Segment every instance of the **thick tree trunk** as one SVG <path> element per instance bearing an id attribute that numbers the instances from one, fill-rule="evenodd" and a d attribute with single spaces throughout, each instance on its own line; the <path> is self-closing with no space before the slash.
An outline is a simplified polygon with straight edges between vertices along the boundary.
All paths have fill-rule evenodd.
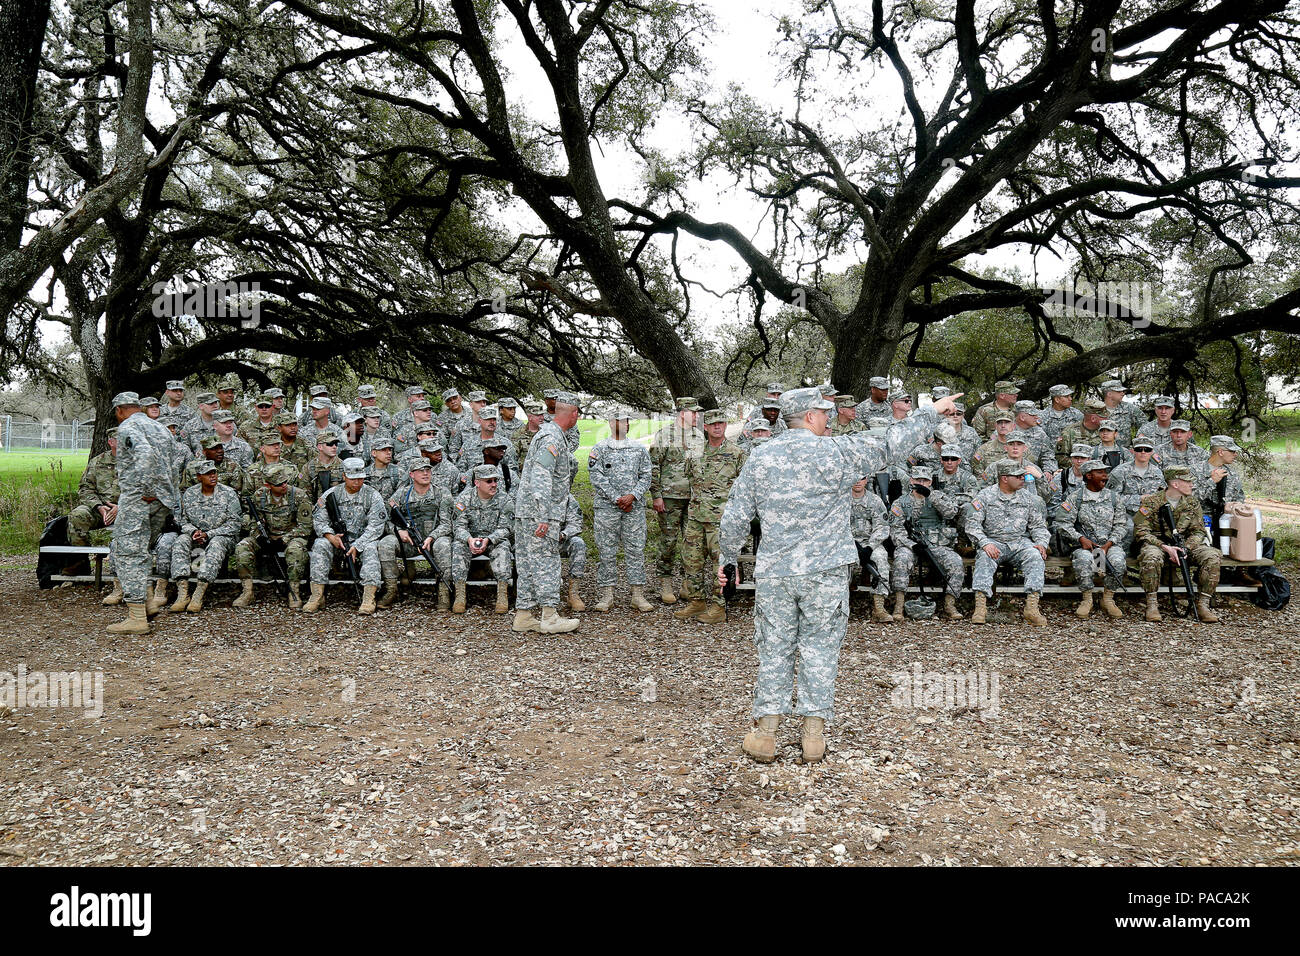
<path id="1" fill-rule="evenodd" d="M 869 379 L 874 376 L 888 375 L 898 347 L 903 327 L 903 307 L 906 296 L 900 295 L 896 284 L 886 276 L 866 286 L 853 314 L 831 336 L 834 353 L 831 381 L 840 392 L 852 394 L 860 398 L 869 394 Z"/>
<path id="2" fill-rule="evenodd" d="M 0 248 L 7 252 L 17 249 L 20 245 L 27 211 L 27 191 L 33 155 L 32 131 L 39 60 L 50 12 L 50 0 L 0 0 Z"/>

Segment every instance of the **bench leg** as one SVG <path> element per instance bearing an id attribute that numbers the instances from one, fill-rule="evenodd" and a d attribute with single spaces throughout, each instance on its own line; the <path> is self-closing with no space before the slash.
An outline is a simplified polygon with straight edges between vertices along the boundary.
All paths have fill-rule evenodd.
<path id="1" fill-rule="evenodd" d="M 101 554 L 95 554 L 95 587 L 97 591 L 102 589 L 102 569 L 104 556 Z"/>

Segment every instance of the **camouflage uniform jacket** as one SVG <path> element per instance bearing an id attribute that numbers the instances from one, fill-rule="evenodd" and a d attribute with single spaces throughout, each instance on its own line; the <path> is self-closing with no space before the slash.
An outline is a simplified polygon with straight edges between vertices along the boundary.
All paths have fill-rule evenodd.
<path id="1" fill-rule="evenodd" d="M 299 472 L 298 483 L 314 499 L 318 498 L 323 492 L 322 485 L 327 482 L 323 475 L 328 474 L 328 484 L 333 487 L 341 484 L 345 481 L 342 457 L 336 457 L 328 465 L 322 464 L 318 458 L 314 458 L 306 463 Z"/>
<path id="2" fill-rule="evenodd" d="M 412 483 L 408 479 L 387 500 L 388 505 L 404 513 L 418 534 L 426 538 L 450 538 L 453 528 L 452 512 L 454 497 L 449 490 L 435 481 L 431 483 L 429 490 L 422 496 L 417 493 Z"/>
<path id="3" fill-rule="evenodd" d="M 385 500 L 389 499 L 403 480 L 404 471 L 397 465 L 391 463 L 381 471 L 372 463 L 366 467 L 365 484 L 375 488 Z"/>
<path id="4" fill-rule="evenodd" d="M 748 454 L 732 441 L 725 439 L 720 446 L 714 447 L 706 442 L 699 450 L 691 453 L 687 458 L 686 469 L 691 495 L 687 513 L 688 518 L 707 523 L 716 523 L 720 520 L 731 487 L 742 470 Z"/>
<path id="5" fill-rule="evenodd" d="M 383 500 L 373 488 L 363 485 L 354 496 L 349 494 L 345 485 L 339 484 L 328 489 L 315 506 L 313 513 L 314 530 L 319 537 L 334 532 L 330 520 L 327 499 L 332 497 L 337 501 L 340 515 L 351 539 L 351 543 L 359 549 L 376 544 L 385 532 L 387 520 L 387 509 Z"/>
<path id="6" fill-rule="evenodd" d="M 1195 464 L 1191 468 L 1195 493 L 1209 514 L 1217 500 L 1217 484 L 1211 478 L 1212 467 L 1208 459 Z M 1245 500 L 1244 488 L 1240 474 L 1227 464 L 1220 465 L 1227 473 L 1224 480 L 1224 503 L 1241 502 Z"/>
<path id="7" fill-rule="evenodd" d="M 992 415 L 999 411 L 1011 411 L 1014 415 L 1014 408 L 1002 409 L 995 400 L 979 408 L 973 416 L 970 425 L 986 440 L 992 437 L 995 430 Z"/>
<path id="8" fill-rule="evenodd" d="M 1184 450 L 1180 451 L 1171 444 L 1158 446 L 1151 460 L 1164 468 L 1180 465 L 1186 467 L 1195 472 L 1197 465 L 1208 460 L 1210 452 L 1189 440 Z"/>
<path id="9" fill-rule="evenodd" d="M 962 509 L 957 499 L 933 488 L 929 496 L 919 499 L 914 493 L 907 491 L 892 504 L 889 510 L 889 517 L 895 542 L 909 547 L 917 543 L 907 529 L 908 522 L 916 533 L 924 536 L 928 544 L 947 546 L 957 537 L 956 522 Z"/>
<path id="10" fill-rule="evenodd" d="M 1079 537 L 1086 537 L 1098 544 L 1119 543 L 1127 535 L 1128 517 L 1121 498 L 1114 490 L 1106 487 L 1097 492 L 1092 492 L 1084 486 L 1078 486 L 1060 503 L 1055 516 L 1054 524 L 1076 547 Z"/>
<path id="11" fill-rule="evenodd" d="M 109 506 L 116 505 L 120 492 L 116 467 L 116 456 L 112 450 L 108 449 L 91 459 L 81 477 L 77 504 L 93 510 L 100 505 Z"/>
<path id="12" fill-rule="evenodd" d="M 1049 403 L 1040 416 L 1040 424 L 1055 449 L 1057 441 L 1065 429 L 1082 421 L 1084 412 L 1072 406 L 1063 410 L 1055 410 Z"/>
<path id="13" fill-rule="evenodd" d="M 1142 425 L 1142 412 L 1136 403 L 1121 401 L 1117 406 L 1108 409 L 1102 413 L 1103 418 L 1113 419 L 1118 428 L 1116 442 L 1126 448 L 1131 445 L 1134 432 Z"/>
<path id="14" fill-rule="evenodd" d="M 652 499 L 665 497 L 687 499 L 691 496 L 690 484 L 686 471 L 686 461 L 689 454 L 699 449 L 705 441 L 701 432 L 693 426 L 685 430 L 678 421 L 674 420 L 655 434 L 649 452 L 652 465 L 650 495 Z"/>
<path id="15" fill-rule="evenodd" d="M 1139 545 L 1152 544 L 1173 544 L 1159 520 L 1159 509 L 1168 502 L 1166 489 L 1143 498 L 1134 518 L 1134 538 Z M 1195 548 L 1206 543 L 1202 507 L 1195 495 L 1188 495 L 1180 499 L 1176 505 L 1171 503 L 1174 530 L 1182 535 L 1185 546 Z"/>
<path id="16" fill-rule="evenodd" d="M 472 537 L 487 537 L 494 545 L 512 540 L 515 514 L 515 504 L 512 496 L 500 492 L 485 500 L 480 497 L 476 487 L 467 487 L 455 500 L 453 508 L 453 539 L 464 544 Z"/>
<path id="17" fill-rule="evenodd" d="M 1050 533 L 1047 527 L 1044 508 L 1040 506 L 1038 496 L 1024 487 L 1005 495 L 998 485 L 991 485 L 979 491 L 966 514 L 964 528 L 968 537 L 980 549 L 992 539 L 1007 543 L 1016 539 L 1029 539 L 1035 544 L 1046 547 L 1050 540 Z"/>
<path id="18" fill-rule="evenodd" d="M 214 487 L 212 495 L 204 495 L 202 486 L 196 485 L 187 488 L 183 493 L 180 520 L 182 535 L 191 535 L 197 530 L 206 531 L 209 537 L 226 537 L 234 540 L 241 531 L 242 512 L 238 494 L 228 486 L 219 483 Z"/>
<path id="19" fill-rule="evenodd" d="M 531 522 L 552 524 L 561 520 L 567 506 L 574 462 L 561 428 L 552 422 L 546 422 L 534 437 L 522 469 L 515 504 L 516 514 L 527 523 Z"/>
<path id="20" fill-rule="evenodd" d="M 950 476 L 940 470 L 935 472 L 932 485 L 935 490 L 940 491 L 957 502 L 959 509 L 968 506 L 980 489 L 980 484 L 977 478 L 964 465 L 960 465 L 955 474 Z"/>
<path id="21" fill-rule="evenodd" d="M 310 496 L 291 484 L 283 495 L 278 498 L 264 485 L 251 493 L 250 497 L 264 521 L 270 534 L 286 542 L 293 539 L 309 540 L 312 533 L 312 502 Z M 254 521 L 250 527 L 254 534 L 260 534 L 260 529 Z"/>
<path id="22" fill-rule="evenodd" d="M 1136 472 L 1136 463 L 1131 461 L 1120 465 L 1111 471 L 1107 486 L 1117 491 L 1127 512 L 1131 516 L 1137 512 L 1143 498 L 1161 490 L 1166 486 L 1162 470 L 1153 462 L 1149 462 L 1144 474 L 1140 475 Z"/>
<path id="23" fill-rule="evenodd" d="M 1095 448 L 1101 443 L 1100 429 L 1090 431 L 1086 429 L 1081 421 L 1063 430 L 1057 443 L 1056 455 L 1059 466 L 1063 469 L 1071 467 L 1070 458 L 1070 452 L 1075 444 L 1086 444 Z"/>
<path id="24" fill-rule="evenodd" d="M 857 545 L 866 548 L 878 547 L 891 537 L 892 529 L 884 502 L 869 484 L 862 496 L 851 499 L 850 516 L 852 535 Z"/>
<path id="25" fill-rule="evenodd" d="M 589 476 L 593 491 L 593 505 L 594 509 L 615 510 L 615 500 L 630 493 L 636 500 L 635 507 L 643 507 L 650 484 L 652 467 L 648 449 L 636 440 L 627 438 L 620 440 L 606 438 L 597 443 L 591 451 L 589 461 Z"/>
<path id="26" fill-rule="evenodd" d="M 156 498 L 175 513 L 180 507 L 180 495 L 174 470 L 175 442 L 168 428 L 149 418 L 142 412 L 136 412 L 119 425 L 116 464 L 120 495 L 138 499 L 146 497 Z"/>

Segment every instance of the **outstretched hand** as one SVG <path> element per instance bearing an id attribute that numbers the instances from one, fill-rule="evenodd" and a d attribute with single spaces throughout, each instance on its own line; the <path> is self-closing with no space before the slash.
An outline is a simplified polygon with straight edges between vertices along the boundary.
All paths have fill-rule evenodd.
<path id="1" fill-rule="evenodd" d="M 957 393 L 945 397 L 933 403 L 937 415 L 944 415 L 954 410 L 955 402 L 962 397 L 965 393 Z"/>

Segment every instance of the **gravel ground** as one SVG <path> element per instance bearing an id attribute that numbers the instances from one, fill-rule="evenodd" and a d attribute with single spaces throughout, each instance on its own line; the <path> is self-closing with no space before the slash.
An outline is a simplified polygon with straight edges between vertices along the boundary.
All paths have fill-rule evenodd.
<path id="1" fill-rule="evenodd" d="M 1221 625 L 1144 624 L 1131 613 L 1123 622 L 1077 621 L 1065 600 L 1045 601 L 1051 626 L 1037 630 L 1010 618 L 984 628 L 938 621 L 872 626 L 855 599 L 825 763 L 801 765 L 795 722 L 783 723 L 778 763 L 759 767 L 740 753 L 755 670 L 750 602 L 742 598 L 726 625 L 678 624 L 668 611 L 588 613 L 574 636 L 516 635 L 476 597 L 466 616 L 438 615 L 425 594 L 367 620 L 351 613 L 337 588 L 325 614 L 307 618 L 260 598 L 247 610 L 228 608 L 236 590 L 222 587 L 201 617 L 164 615 L 150 635 L 116 640 L 101 630 L 122 611 L 100 606 L 85 587 L 39 592 L 31 571 L 0 568 L 0 671 L 103 671 L 105 707 L 97 719 L 70 708 L 29 708 L 0 715 L 0 862 L 8 864 L 666 864 L 1300 864 L 1300 794 L 1297 790 L 1297 607 L 1271 614 L 1233 600 Z M 981 671 L 998 679 L 996 699 L 907 707 L 914 663 L 924 673 Z"/>

